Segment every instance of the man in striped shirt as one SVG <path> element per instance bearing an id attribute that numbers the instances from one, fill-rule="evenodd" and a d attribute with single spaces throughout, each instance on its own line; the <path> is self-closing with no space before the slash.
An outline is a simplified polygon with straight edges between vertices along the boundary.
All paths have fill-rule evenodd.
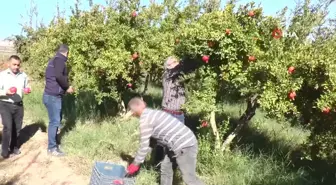
<path id="1" fill-rule="evenodd" d="M 146 156 L 150 150 L 150 137 L 154 138 L 159 143 L 166 148 L 167 154 L 163 160 L 161 166 L 161 185 L 172 185 L 173 181 L 173 166 L 172 161 L 176 161 L 177 164 L 182 173 L 183 180 L 188 185 L 205 185 L 196 175 L 196 167 L 198 147 L 197 139 L 196 138 L 192 131 L 176 118 L 169 114 L 163 111 L 150 109 L 146 107 L 146 103 L 139 98 L 132 98 L 129 103 L 128 106 L 133 115 L 140 118 L 140 147 L 137 152 L 137 154 L 132 164 L 128 168 L 128 174 L 132 175 L 138 171 L 140 167 L 140 164 L 144 162 Z"/>

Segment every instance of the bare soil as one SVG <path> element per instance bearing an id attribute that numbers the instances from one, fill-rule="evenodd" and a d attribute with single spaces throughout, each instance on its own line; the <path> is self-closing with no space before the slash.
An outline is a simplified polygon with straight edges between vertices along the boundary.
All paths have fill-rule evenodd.
<path id="1" fill-rule="evenodd" d="M 21 134 L 23 144 L 21 147 L 21 154 L 16 156 L 12 156 L 8 159 L 3 160 L 0 156 L 0 185 L 85 185 L 89 184 L 89 177 L 85 177 L 77 174 L 69 165 L 66 161 L 66 157 L 61 158 L 48 156 L 46 151 L 47 145 L 47 133 L 42 131 L 39 125 L 26 125 Z M 2 131 L 2 123 L 0 128 Z"/>

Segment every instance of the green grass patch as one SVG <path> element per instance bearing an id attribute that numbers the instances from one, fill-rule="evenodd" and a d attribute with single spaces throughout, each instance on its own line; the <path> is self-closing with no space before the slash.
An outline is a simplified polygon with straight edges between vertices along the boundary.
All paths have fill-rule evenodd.
<path id="1" fill-rule="evenodd" d="M 296 127 L 291 127 L 289 123 L 280 123 L 271 119 L 267 119 L 263 113 L 258 111 L 248 128 L 243 131 L 237 139 L 235 148 L 230 152 L 223 153 L 213 149 L 213 144 L 205 139 L 199 139 L 198 172 L 199 176 L 205 181 L 207 185 L 279 185 L 303 185 L 312 184 L 312 181 L 306 179 L 307 175 L 303 169 L 295 170 L 291 167 L 290 160 L 287 159 L 287 154 L 298 147 L 304 142 L 309 133 L 302 128 Z M 139 136 L 137 119 L 123 120 L 117 116 L 113 118 L 108 118 L 98 121 L 95 119 L 78 119 L 74 122 L 75 128 L 68 132 L 62 140 L 62 146 L 69 155 L 67 159 L 71 165 L 78 172 L 85 175 L 90 176 L 94 161 L 108 161 L 124 165 L 128 164 L 122 160 L 122 154 L 128 154 L 133 156 L 138 147 L 138 142 Z M 30 95 L 25 97 L 26 115 L 34 120 L 47 120 L 47 114 L 42 101 L 42 92 L 35 88 L 34 92 Z M 156 180 L 159 174 L 152 168 L 147 165 L 142 168 L 141 172 L 137 177 L 137 185 L 150 185 L 158 184 Z M 220 111 L 219 115 L 223 118 L 232 120 L 237 119 L 244 109 L 244 106 L 235 104 L 224 104 L 220 106 Z M 147 101 L 152 100 L 151 105 L 158 108 L 161 94 L 161 90 L 157 88 L 150 88 L 148 91 Z"/>
<path id="2" fill-rule="evenodd" d="M 257 156 L 251 152 L 250 148 L 240 148 L 228 153 L 223 153 L 219 151 L 215 151 L 211 148 L 211 144 L 205 140 L 200 140 L 200 150 L 198 162 L 198 168 L 199 174 L 204 181 L 209 185 L 228 184 L 228 185 L 267 184 L 287 185 L 292 184 L 309 184 L 304 178 L 306 174 L 301 170 L 294 172 L 288 169 L 286 161 L 281 162 L 277 161 L 275 157 L 267 155 L 261 154 Z M 119 119 L 110 119 L 100 124 L 94 123 L 88 123 L 78 126 L 64 138 L 64 146 L 66 151 L 75 159 L 81 159 L 76 161 L 76 168 L 81 169 L 81 174 L 90 175 L 92 165 L 94 161 L 109 161 L 121 164 L 126 164 L 121 159 L 121 153 L 127 153 L 133 156 L 138 146 L 138 121 L 134 119 L 127 121 L 123 121 Z M 144 169 L 138 177 L 137 184 L 157 184 L 155 180 L 158 173 L 150 169 Z"/>
<path id="3" fill-rule="evenodd" d="M 48 123 L 48 114 L 42 100 L 43 93 L 43 89 L 42 85 L 38 84 L 30 84 L 34 86 L 32 86 L 32 93 L 24 96 L 24 107 L 25 115 L 24 119 L 30 123 L 40 122 L 41 123 Z"/>
<path id="4" fill-rule="evenodd" d="M 137 127 L 138 125 L 137 120 L 133 119 L 126 122 L 119 119 L 111 119 L 98 124 L 96 123 L 89 123 L 78 125 L 77 127 L 64 137 L 64 143 L 63 141 L 64 148 L 68 154 L 76 160 L 76 168 L 81 170 L 81 174 L 90 175 L 91 169 L 94 161 L 108 161 L 126 166 L 127 162 L 123 161 L 121 157 L 124 154 L 133 155 L 138 146 L 138 136 Z M 149 184 L 155 184 L 156 180 L 156 173 L 150 169 L 143 169 L 137 180 L 137 184 L 142 185 Z M 77 158 L 78 156 L 82 159 Z"/>

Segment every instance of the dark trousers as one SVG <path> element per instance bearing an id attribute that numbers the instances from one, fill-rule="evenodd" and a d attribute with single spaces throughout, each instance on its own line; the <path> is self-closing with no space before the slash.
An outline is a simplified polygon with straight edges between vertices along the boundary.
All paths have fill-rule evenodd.
<path id="1" fill-rule="evenodd" d="M 14 104 L 0 101 L 0 112 L 2 120 L 3 127 L 2 134 L 2 152 L 1 154 L 6 157 L 9 153 L 9 149 L 12 150 L 16 147 L 19 147 L 19 139 L 20 131 L 22 128 L 23 119 L 24 113 L 22 101 L 20 104 Z"/>
<path id="2" fill-rule="evenodd" d="M 176 163 L 182 174 L 182 176 L 183 180 L 186 185 L 206 185 L 197 177 L 196 172 L 196 168 L 197 158 L 198 148 L 196 144 L 195 146 L 184 148 L 178 153 L 176 154 L 165 149 L 165 156 L 161 164 L 161 172 L 160 185 L 171 185 L 173 184 L 173 180 L 174 172 L 173 167 L 174 163 Z"/>

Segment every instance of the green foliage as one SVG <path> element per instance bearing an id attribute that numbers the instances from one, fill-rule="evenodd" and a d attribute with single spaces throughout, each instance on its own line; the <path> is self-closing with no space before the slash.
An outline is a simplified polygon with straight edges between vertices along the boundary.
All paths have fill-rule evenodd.
<path id="1" fill-rule="evenodd" d="M 186 110 L 198 112 L 201 108 L 206 117 L 213 110 L 212 106 L 221 102 L 230 91 L 238 92 L 243 99 L 255 94 L 260 96 L 258 101 L 262 109 L 266 111 L 269 116 L 281 119 L 285 116 L 290 119 L 298 120 L 305 125 L 307 118 L 311 121 L 309 127 L 312 131 L 311 139 L 315 150 L 314 156 L 324 158 L 333 156 L 333 140 L 330 134 L 324 134 L 334 130 L 331 123 L 325 122 L 321 111 L 326 108 L 334 106 L 335 99 L 334 80 L 334 67 L 336 62 L 332 53 L 335 42 L 335 35 L 323 40 L 318 38 L 325 38 L 323 34 L 314 31 L 318 28 L 322 29 L 320 21 L 325 20 L 324 8 L 310 4 L 307 0 L 304 5 L 298 6 L 290 24 L 286 25 L 283 21 L 283 13 L 277 17 L 262 16 L 262 8 L 256 8 L 251 4 L 240 8 L 235 13 L 233 4 L 228 4 L 223 11 L 216 11 L 203 14 L 195 21 L 181 26 L 179 37 L 181 41 L 175 50 L 179 55 L 192 57 L 199 60 L 205 55 L 209 55 L 210 59 L 203 68 L 199 69 L 189 82 L 189 101 L 186 105 Z M 282 38 L 274 38 L 272 32 L 279 28 L 284 34 Z M 290 99 L 288 94 L 293 91 L 298 95 L 295 99 Z M 295 67 L 294 73 L 287 72 L 290 65 Z M 314 37 L 316 41 L 310 44 L 308 36 Z M 325 147 L 320 147 L 322 134 Z M 249 15 L 248 11 L 254 11 L 254 17 Z M 212 82 L 208 81 L 210 73 L 212 77 Z M 305 102 L 311 102 L 308 106 Z M 331 145 L 327 144 L 329 139 Z"/>
<path id="2" fill-rule="evenodd" d="M 325 159 L 334 158 L 333 136 L 336 130 L 333 123 L 336 92 L 335 87 L 336 80 L 334 51 L 336 38 L 334 28 L 322 26 L 326 19 L 326 9 L 330 3 L 324 2 L 314 5 L 307 0 L 302 4 L 298 4 L 288 25 L 285 18 L 286 8 L 276 16 L 265 16 L 261 7 L 256 7 L 252 2 L 235 10 L 234 2 L 228 2 L 223 10 L 215 10 L 215 1 L 207 3 L 191 1 L 183 6 L 178 6 L 179 1 L 165 1 L 161 4 L 153 3 L 146 7 L 139 7 L 139 1 L 117 1 L 116 6 L 110 6 L 100 10 L 98 6 L 94 6 L 88 11 L 74 10 L 69 22 L 59 18 L 48 26 L 35 30 L 27 29 L 27 38 L 18 38 L 18 49 L 25 57 L 34 76 L 42 78 L 47 61 L 54 53 L 56 47 L 61 43 L 67 43 L 70 47 L 69 69 L 72 83 L 79 91 L 93 93 L 99 103 L 106 99 L 119 102 L 127 88 L 125 84 L 132 83 L 135 89 L 142 81 L 143 74 L 149 73 L 153 76 L 160 76 L 162 72 L 162 62 L 168 55 L 175 55 L 181 58 L 186 57 L 194 59 L 186 62 L 203 63 L 202 67 L 186 77 L 186 81 L 188 101 L 185 106 L 188 113 L 198 113 L 202 119 L 208 119 L 210 112 L 217 111 L 216 106 L 233 95 L 238 95 L 240 101 L 252 95 L 260 95 L 258 101 L 262 109 L 266 111 L 268 116 L 280 119 L 286 118 L 307 126 L 312 132 L 310 144 L 315 151 L 311 155 Z M 274 30 L 282 30 L 283 34 L 282 38 L 274 38 Z M 296 98 L 291 100 L 287 95 L 292 91 L 296 92 Z M 207 64 L 202 61 L 203 55 L 208 55 L 210 59 Z M 329 107 L 331 111 L 328 115 L 322 114 L 322 110 Z M 287 71 L 290 66 L 296 67 L 292 74 Z M 135 17 L 131 16 L 133 11 L 139 14 Z M 134 53 L 138 54 L 138 58 L 132 59 Z M 314 43 L 308 38 L 314 38 Z"/>

